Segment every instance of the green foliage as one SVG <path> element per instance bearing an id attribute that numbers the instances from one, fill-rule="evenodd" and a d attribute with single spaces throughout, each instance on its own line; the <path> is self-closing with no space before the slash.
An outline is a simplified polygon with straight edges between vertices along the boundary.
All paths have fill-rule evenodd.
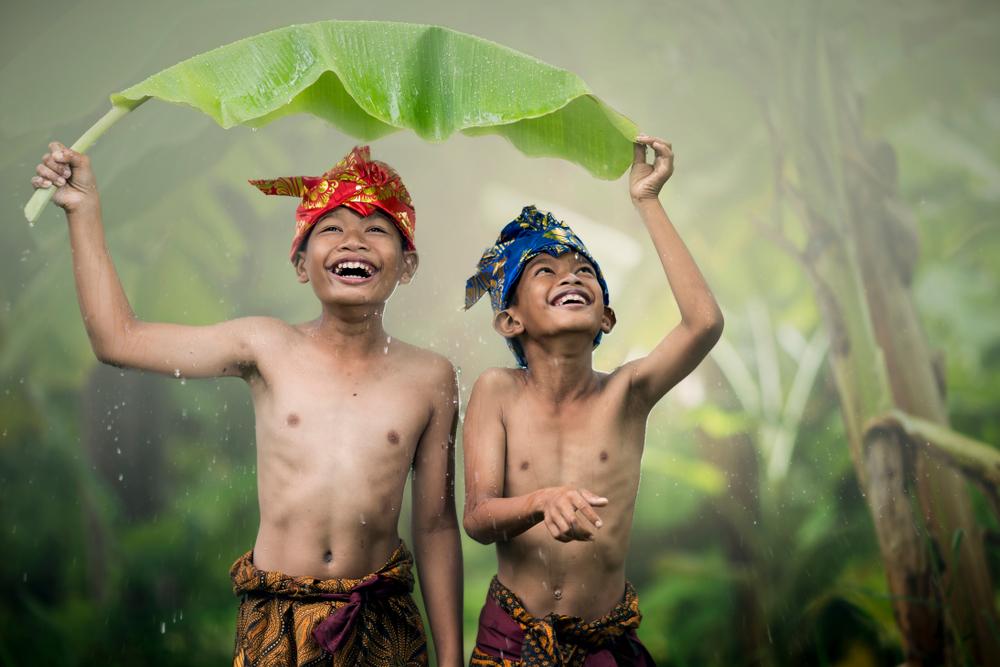
<path id="1" fill-rule="evenodd" d="M 981 441 L 1000 444 L 1000 330 L 994 301 L 1000 287 L 997 160 L 1000 117 L 995 85 L 996 9 L 987 3 L 828 3 L 769 0 L 751 5 L 709 0 L 703 3 L 656 3 L 595 7 L 591 15 L 566 2 L 515 8 L 426 3 L 418 17 L 401 3 L 372 8 L 365 16 L 441 22 L 512 45 L 581 74 L 618 107 L 633 110 L 646 131 L 668 135 L 678 153 L 678 169 L 662 198 L 727 313 L 728 375 L 709 362 L 668 396 L 650 418 L 628 568 L 645 614 L 640 634 L 662 665 L 816 664 L 899 664 L 898 637 L 868 511 L 857 490 L 831 377 L 810 346 L 820 315 L 810 286 L 795 263 L 762 234 L 758 222 L 774 223 L 769 134 L 754 96 L 788 99 L 801 114 L 811 108 L 805 81 L 789 90 L 780 75 L 819 46 L 801 26 L 804 12 L 819 12 L 828 44 L 844 57 L 871 131 L 888 140 L 898 156 L 902 200 L 923 243 L 913 287 L 929 340 L 940 351 L 953 427 Z M 249 395 L 238 380 L 181 383 L 97 367 L 80 323 L 62 218 L 54 209 L 44 225 L 7 224 L 0 231 L 0 518 L 6 557 L 0 567 L 0 664 L 218 665 L 229 660 L 236 607 L 227 574 L 231 562 L 252 545 L 257 522 L 253 421 Z M 319 173 L 344 153 L 356 136 L 395 129 L 363 109 L 338 116 L 318 99 L 344 87 L 339 71 L 323 69 L 283 110 L 330 113 L 347 137 L 309 116 L 260 116 L 257 129 L 220 132 L 209 118 L 167 105 L 147 105 L 91 151 L 100 184 L 110 247 L 136 312 L 145 319 L 205 323 L 240 315 L 269 314 L 297 322 L 317 314 L 309 288 L 296 284 L 285 255 L 292 229 L 292 201 L 258 196 L 244 180 L 278 174 Z M 417 201 L 421 269 L 391 300 L 386 320 L 393 335 L 447 354 L 462 368 L 464 395 L 483 367 L 509 361 L 484 312 L 460 313 L 461 286 L 479 252 L 522 202 L 543 200 L 635 239 L 644 254 L 611 287 L 619 324 L 597 352 L 602 369 L 649 349 L 678 320 L 661 269 L 620 183 L 603 183 L 560 161 L 528 161 L 489 137 L 427 145 L 400 131 L 378 140 L 373 153 L 400 169 Z M 41 59 L 29 38 L 12 35 L 0 45 L 12 58 L 0 81 L 12 94 L 3 99 L 2 204 L 13 221 L 45 139 L 77 134 L 104 100 L 86 93 L 116 88 L 200 49 L 289 22 L 262 1 L 231 9 L 190 2 L 109 15 L 100 3 L 30 10 L 10 18 L 22 34 L 94 35 L 74 43 L 73 55 Z M 496 562 L 493 549 L 464 540 L 466 651 Z M 584 93 L 549 115 L 504 126 L 504 131 L 554 133 L 573 115 L 606 113 Z M 791 438 L 784 475 L 767 476 L 780 430 Z M 747 653 L 741 632 L 757 613 L 764 654 Z M 304 3 L 300 21 L 328 18 L 329 6 Z M 979 497 L 979 520 L 986 531 L 999 529 L 988 503 Z M 809 137 L 783 135 L 789 118 L 774 118 L 778 137 L 796 143 Z M 515 193 L 501 207 L 489 199 L 496 187 Z M 437 49 L 456 36 L 444 31 L 426 40 Z M 752 451 L 728 468 L 718 454 Z M 430 132 L 435 123 L 422 115 L 411 121 Z M 796 242 L 793 214 L 780 221 Z M 750 40 L 747 27 L 765 31 L 768 39 Z M 991 564 L 1000 572 L 1000 549 L 991 548 Z"/>

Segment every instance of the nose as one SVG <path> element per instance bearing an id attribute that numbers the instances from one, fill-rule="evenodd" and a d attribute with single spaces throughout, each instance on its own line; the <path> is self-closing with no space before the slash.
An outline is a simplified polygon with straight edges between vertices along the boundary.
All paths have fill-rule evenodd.
<path id="1" fill-rule="evenodd" d="M 347 227 L 344 231 L 340 241 L 339 248 L 347 250 L 368 250 L 368 245 L 362 230 L 351 227 Z"/>
<path id="2" fill-rule="evenodd" d="M 582 284 L 582 281 L 576 273 L 575 271 L 566 271 L 560 279 L 558 284 L 563 285 L 577 285 Z"/>

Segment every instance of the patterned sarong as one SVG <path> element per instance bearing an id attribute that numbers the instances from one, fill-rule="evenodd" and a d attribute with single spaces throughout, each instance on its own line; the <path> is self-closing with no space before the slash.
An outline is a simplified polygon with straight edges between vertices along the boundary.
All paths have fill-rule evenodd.
<path id="1" fill-rule="evenodd" d="M 322 580 L 307 576 L 293 577 L 281 573 L 258 570 L 252 563 L 252 550 L 235 562 L 230 572 L 235 594 L 241 597 L 234 653 L 234 667 L 332 665 L 336 667 L 361 665 L 375 667 L 427 665 L 426 641 L 421 617 L 410 594 L 413 589 L 412 556 L 402 541 L 386 564 L 376 572 L 363 578 Z"/>
<path id="2" fill-rule="evenodd" d="M 470 660 L 470 666 L 501 667 L 655 667 L 655 663 L 635 634 L 641 620 L 636 591 L 630 583 L 626 582 L 624 598 L 606 615 L 593 621 L 553 613 L 541 618 L 531 616 L 516 595 L 494 577 L 480 618 L 477 642 Z"/>

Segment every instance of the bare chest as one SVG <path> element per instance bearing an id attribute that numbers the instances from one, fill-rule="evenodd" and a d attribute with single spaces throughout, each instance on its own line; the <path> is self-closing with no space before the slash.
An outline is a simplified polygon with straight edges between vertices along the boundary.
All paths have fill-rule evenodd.
<path id="1" fill-rule="evenodd" d="M 506 450 L 506 466 L 505 495 L 518 495 L 548 486 L 574 485 L 596 490 L 614 482 L 620 476 L 638 467 L 642 449 L 642 428 L 631 421 L 616 396 L 605 394 L 559 410 L 548 409 L 527 397 L 517 400 L 505 410 Z"/>
<path id="2" fill-rule="evenodd" d="M 285 367 L 271 372 L 267 385 L 256 390 L 255 403 L 259 447 L 275 447 L 317 463 L 329 459 L 347 463 L 359 463 L 364 460 L 380 460 L 384 463 L 411 460 L 417 443 L 429 420 L 431 412 L 428 390 L 404 372 L 388 364 L 363 369 L 343 370 L 309 359 L 292 359 Z"/>

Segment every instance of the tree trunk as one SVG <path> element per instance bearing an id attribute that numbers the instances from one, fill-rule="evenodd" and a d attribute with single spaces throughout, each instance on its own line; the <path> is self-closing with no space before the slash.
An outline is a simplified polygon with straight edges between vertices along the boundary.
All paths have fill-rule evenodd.
<path id="1" fill-rule="evenodd" d="M 811 279 L 831 341 L 831 359 L 856 471 L 872 512 L 908 660 L 914 665 L 963 664 L 970 658 L 981 664 L 1000 664 L 1000 644 L 990 629 L 995 617 L 992 583 L 980 532 L 973 519 L 967 485 L 958 473 L 916 452 L 909 464 L 894 438 L 877 435 L 871 451 L 862 450 L 864 426 L 892 406 L 939 424 L 948 423 L 943 399 L 908 283 L 915 260 L 915 235 L 891 204 L 898 198 L 891 150 L 864 138 L 861 115 L 844 76 L 816 28 L 817 47 L 812 62 L 800 63 L 790 87 L 805 105 L 767 108 L 768 116 L 784 118 L 774 142 L 779 164 L 784 165 L 786 142 L 791 145 L 787 157 L 799 185 L 787 184 L 799 203 L 808 239 L 801 260 Z M 910 488 L 915 491 L 921 514 L 910 521 L 905 499 Z M 958 534 L 965 536 L 955 555 L 949 546 Z M 778 173 L 779 189 L 789 175 Z"/>

